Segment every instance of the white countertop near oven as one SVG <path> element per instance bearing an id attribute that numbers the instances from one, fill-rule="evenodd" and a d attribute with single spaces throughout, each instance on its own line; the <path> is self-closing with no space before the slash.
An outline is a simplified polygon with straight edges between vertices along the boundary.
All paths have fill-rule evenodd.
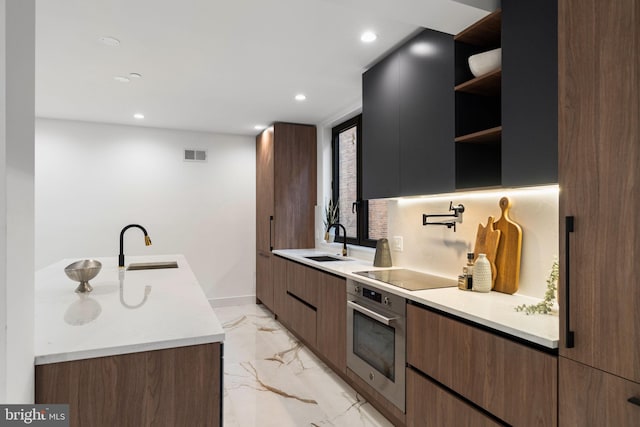
<path id="1" fill-rule="evenodd" d="M 325 250 L 311 249 L 292 249 L 290 250 L 274 250 L 273 253 L 297 262 L 337 275 L 370 284 L 413 301 L 507 334 L 552 349 L 558 348 L 559 336 L 559 319 L 557 315 L 527 315 L 514 309 L 518 305 L 539 303 L 539 299 L 517 294 L 510 295 L 497 292 L 481 293 L 458 290 L 457 285 L 457 278 L 450 278 L 453 287 L 415 291 L 410 291 L 353 273 L 359 271 L 382 270 L 386 268 L 373 267 L 371 262 L 348 257 L 349 261 L 340 261 L 318 262 L 305 258 L 305 256 L 324 255 L 331 254 Z M 430 274 L 427 270 L 419 272 Z"/>
<path id="2" fill-rule="evenodd" d="M 78 284 L 67 277 L 63 269 L 77 259 L 65 259 L 37 271 L 35 277 L 35 361 L 36 365 L 218 342 L 224 341 L 224 331 L 212 308 L 183 255 L 126 256 L 127 265 L 131 262 L 177 261 L 179 268 L 130 271 L 120 270 L 117 265 L 117 257 L 95 258 L 102 263 L 102 270 L 90 283 L 94 290 L 86 295 L 73 292 Z"/>

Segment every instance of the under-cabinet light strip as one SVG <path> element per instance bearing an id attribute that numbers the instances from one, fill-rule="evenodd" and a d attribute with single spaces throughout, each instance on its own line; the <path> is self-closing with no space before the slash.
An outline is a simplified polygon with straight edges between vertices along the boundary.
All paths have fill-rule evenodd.
<path id="1" fill-rule="evenodd" d="M 518 196 L 555 195 L 559 194 L 559 185 L 551 185 L 531 187 L 514 188 L 496 189 L 468 191 L 434 195 L 432 196 L 419 196 L 392 198 L 388 200 L 395 200 L 402 204 L 406 204 L 417 203 L 427 201 L 451 200 L 460 199 L 486 199 L 507 196 Z"/>

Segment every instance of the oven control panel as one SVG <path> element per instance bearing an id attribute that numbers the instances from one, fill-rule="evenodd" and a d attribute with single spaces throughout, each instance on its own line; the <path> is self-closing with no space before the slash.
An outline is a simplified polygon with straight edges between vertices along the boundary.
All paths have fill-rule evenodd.
<path id="1" fill-rule="evenodd" d="M 356 300 L 369 302 L 369 303 L 391 311 L 404 313 L 406 309 L 405 306 L 406 302 L 405 298 L 391 293 L 372 285 L 355 281 L 351 279 L 347 279 L 347 293 L 350 298 Z"/>
<path id="2" fill-rule="evenodd" d="M 378 303 L 382 303 L 382 295 L 381 293 L 371 289 L 364 286 L 362 288 L 362 296 Z M 386 298 L 384 299 L 388 301 L 388 297 L 384 297 Z"/>

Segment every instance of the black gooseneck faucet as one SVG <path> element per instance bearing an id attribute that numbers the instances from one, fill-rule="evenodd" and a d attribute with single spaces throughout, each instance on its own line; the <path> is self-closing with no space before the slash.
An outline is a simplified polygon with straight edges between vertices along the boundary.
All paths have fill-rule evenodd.
<path id="1" fill-rule="evenodd" d="M 136 224 L 129 224 L 122 229 L 120 233 L 119 246 L 120 251 L 119 254 L 119 267 L 124 269 L 125 264 L 125 260 L 123 250 L 123 245 L 124 235 L 125 231 L 130 228 L 135 227 L 141 229 L 144 234 L 145 246 L 149 246 L 152 244 L 147 232 L 145 228 L 140 225 Z"/>
<path id="2" fill-rule="evenodd" d="M 346 240 L 347 236 L 346 229 L 342 224 L 338 223 L 334 223 L 330 225 L 329 226 L 326 231 L 329 232 L 332 227 L 341 227 L 342 229 L 344 238 L 343 243 L 342 256 L 347 256 L 347 244 Z"/>

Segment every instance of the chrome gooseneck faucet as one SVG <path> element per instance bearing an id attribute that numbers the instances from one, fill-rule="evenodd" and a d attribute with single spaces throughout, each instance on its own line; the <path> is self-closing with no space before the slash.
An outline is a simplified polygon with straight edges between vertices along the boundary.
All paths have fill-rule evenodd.
<path id="1" fill-rule="evenodd" d="M 344 238 L 343 243 L 342 256 L 347 256 L 347 244 L 346 240 L 347 236 L 346 229 L 342 224 L 338 223 L 334 223 L 330 225 L 329 226 L 326 231 L 327 231 L 327 234 L 331 228 L 334 227 L 341 227 L 342 229 Z"/>
<path id="2" fill-rule="evenodd" d="M 135 227 L 141 229 L 144 234 L 145 246 L 149 246 L 152 244 L 147 232 L 145 228 L 140 225 L 136 224 L 131 224 L 126 226 L 122 229 L 120 233 L 119 246 L 120 251 L 119 254 L 119 267 L 124 269 L 125 264 L 125 260 L 123 250 L 123 245 L 124 235 L 125 231 L 130 228 Z"/>

